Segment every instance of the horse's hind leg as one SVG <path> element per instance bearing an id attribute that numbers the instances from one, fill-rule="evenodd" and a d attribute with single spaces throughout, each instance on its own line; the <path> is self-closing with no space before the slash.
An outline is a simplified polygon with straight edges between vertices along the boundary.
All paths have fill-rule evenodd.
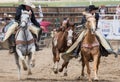
<path id="1" fill-rule="evenodd" d="M 64 61 L 61 68 L 60 67 L 59 72 L 62 72 L 65 66 L 65 68 L 64 76 L 67 76 L 67 67 L 69 63 L 69 62 Z"/>
<path id="2" fill-rule="evenodd" d="M 66 62 L 64 74 L 64 76 L 65 76 L 69 75 L 67 73 L 67 67 L 69 63 L 70 62 Z"/>
<path id="3" fill-rule="evenodd" d="M 84 77 L 84 73 L 85 63 L 82 57 L 82 67 L 81 76 Z"/>
<path id="4" fill-rule="evenodd" d="M 60 67 L 59 72 L 62 72 L 65 66 L 65 68 L 64 76 L 67 76 L 67 67 L 69 63 L 69 62 L 64 61 L 61 68 Z"/>
<path id="5" fill-rule="evenodd" d="M 17 53 L 14 53 L 16 64 L 18 68 L 18 78 L 20 81 L 21 77 L 21 68 L 19 62 L 19 55 L 18 57 Z"/>
<path id="6" fill-rule="evenodd" d="M 76 79 L 84 79 L 84 73 L 85 63 L 83 53 L 81 53 L 81 57 L 80 61 L 82 62 L 82 66 L 81 75 Z"/>

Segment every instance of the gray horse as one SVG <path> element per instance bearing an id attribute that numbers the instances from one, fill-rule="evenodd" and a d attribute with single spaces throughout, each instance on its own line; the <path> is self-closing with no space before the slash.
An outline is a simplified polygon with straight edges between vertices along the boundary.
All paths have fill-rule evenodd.
<path id="1" fill-rule="evenodd" d="M 22 10 L 20 25 L 20 27 L 19 27 L 15 36 L 16 49 L 15 58 L 18 69 L 18 79 L 21 79 L 21 70 L 19 61 L 19 57 L 22 61 L 23 67 L 24 70 L 28 70 L 28 75 L 32 74 L 31 71 L 31 67 L 34 67 L 35 65 L 35 56 L 34 58 L 35 54 L 35 44 L 34 39 L 32 35 L 32 34 L 28 28 L 29 24 L 28 22 L 30 21 L 29 18 L 30 20 L 30 15 L 31 11 L 24 11 Z M 28 56 L 28 61 L 26 60 L 26 56 Z"/>

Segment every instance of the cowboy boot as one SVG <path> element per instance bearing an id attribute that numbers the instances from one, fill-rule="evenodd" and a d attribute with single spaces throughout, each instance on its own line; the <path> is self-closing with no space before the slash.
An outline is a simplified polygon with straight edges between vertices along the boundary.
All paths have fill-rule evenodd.
<path id="1" fill-rule="evenodd" d="M 36 41 L 35 43 L 36 51 L 37 51 L 41 50 L 39 49 L 39 45 Z"/>
<path id="2" fill-rule="evenodd" d="M 37 41 L 38 43 L 40 39 L 42 34 L 42 29 L 40 29 L 38 33 L 38 36 Z"/>
<path id="3" fill-rule="evenodd" d="M 78 58 L 79 57 L 80 45 L 80 43 L 74 50 L 72 55 L 70 56 L 73 57 Z"/>
<path id="4" fill-rule="evenodd" d="M 39 42 L 41 38 L 42 33 L 42 29 L 40 29 L 38 33 L 38 38 L 37 36 L 35 44 L 36 48 L 36 52 L 37 51 L 41 50 L 39 49 L 40 45 L 39 47 Z"/>
<path id="5" fill-rule="evenodd" d="M 39 42 L 37 41 L 39 41 L 35 33 L 34 35 L 32 32 L 33 37 L 35 41 L 35 42 L 36 51 L 39 51 Z"/>
<path id="6" fill-rule="evenodd" d="M 9 53 L 11 54 L 15 52 L 15 43 L 14 36 L 16 35 L 12 34 L 8 39 L 10 40 L 8 40 L 9 46 Z"/>

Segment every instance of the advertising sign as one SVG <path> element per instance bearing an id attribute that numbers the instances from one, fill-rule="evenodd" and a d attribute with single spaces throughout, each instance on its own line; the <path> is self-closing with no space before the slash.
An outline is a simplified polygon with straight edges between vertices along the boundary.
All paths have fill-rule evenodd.
<path id="1" fill-rule="evenodd" d="M 120 40 L 120 20 L 99 20 L 98 25 L 98 31 L 102 33 L 101 34 L 107 39 L 112 40 Z"/>

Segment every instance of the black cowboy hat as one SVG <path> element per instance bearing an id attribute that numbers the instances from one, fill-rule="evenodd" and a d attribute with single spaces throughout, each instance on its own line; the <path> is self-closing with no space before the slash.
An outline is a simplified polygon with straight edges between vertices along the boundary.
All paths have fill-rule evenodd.
<path id="1" fill-rule="evenodd" d="M 94 6 L 96 5 L 89 5 L 88 9 L 89 11 L 96 10 L 99 8 Z"/>

